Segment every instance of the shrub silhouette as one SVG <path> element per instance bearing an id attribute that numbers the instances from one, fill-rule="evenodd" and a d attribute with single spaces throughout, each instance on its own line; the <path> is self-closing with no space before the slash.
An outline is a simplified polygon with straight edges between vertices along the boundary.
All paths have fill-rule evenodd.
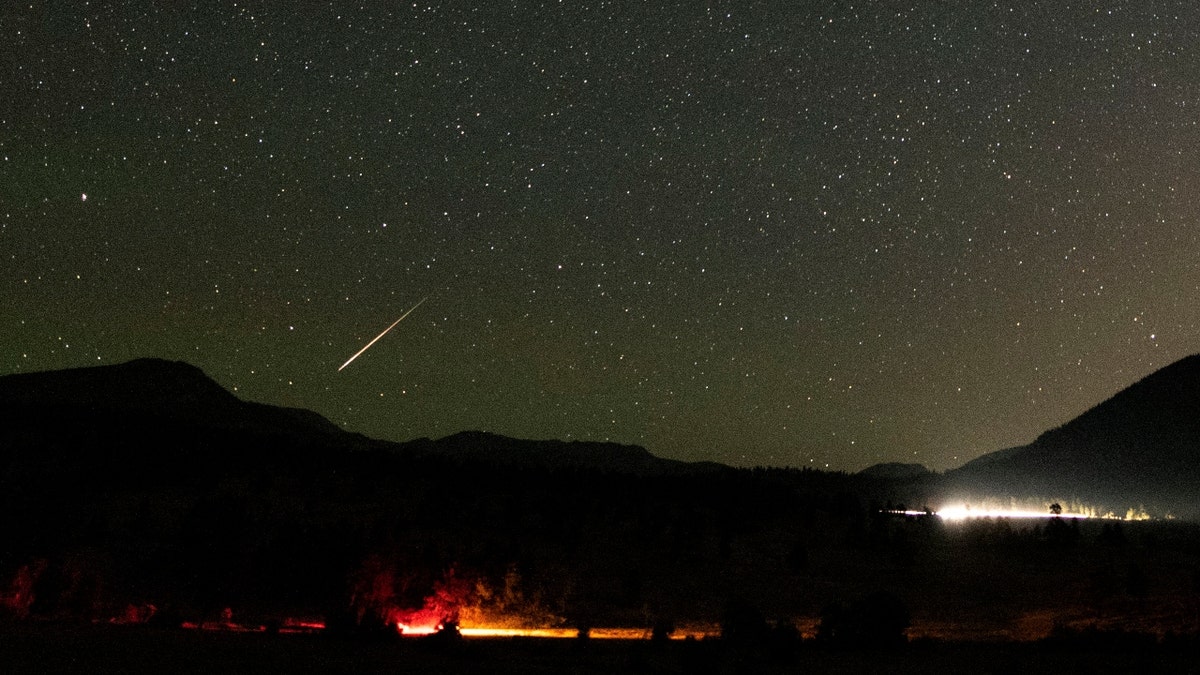
<path id="1" fill-rule="evenodd" d="M 763 615 L 755 606 L 744 600 L 733 600 L 726 606 L 721 619 L 721 637 L 730 644 L 737 645 L 748 645 L 761 644 L 767 637 L 769 628 Z"/>
<path id="2" fill-rule="evenodd" d="M 667 618 L 658 618 L 653 624 L 651 638 L 652 642 L 659 644 L 667 642 L 670 638 L 670 636 L 675 630 L 674 622 Z"/>
<path id="3" fill-rule="evenodd" d="M 885 591 L 878 591 L 849 604 L 837 604 L 825 609 L 818 630 L 818 639 L 829 644 L 854 648 L 878 648 L 902 645 L 907 641 L 906 631 L 910 624 L 910 614 L 908 608 L 899 598 Z"/>

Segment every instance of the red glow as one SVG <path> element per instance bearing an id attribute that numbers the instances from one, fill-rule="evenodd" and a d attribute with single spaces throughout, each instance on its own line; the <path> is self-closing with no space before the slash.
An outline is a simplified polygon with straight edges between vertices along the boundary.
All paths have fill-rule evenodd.
<path id="1" fill-rule="evenodd" d="M 108 619 L 108 623 L 120 625 L 143 624 L 151 620 L 157 612 L 157 607 L 153 604 L 148 603 L 140 605 L 128 604 L 121 614 Z"/>
<path id="2" fill-rule="evenodd" d="M 261 633 L 271 632 L 272 628 L 266 624 L 252 623 L 247 624 L 237 622 L 232 619 L 232 611 L 226 608 L 221 620 L 197 622 L 190 621 L 182 623 L 181 628 L 188 630 L 199 630 L 211 632 Z M 277 633 L 282 634 L 307 634 L 318 633 L 326 629 L 326 622 L 316 619 L 287 617 L 277 627 Z"/>
<path id="3" fill-rule="evenodd" d="M 419 575 L 405 576 L 378 555 L 367 559 L 352 580 L 350 606 L 360 625 L 370 629 L 386 625 L 402 636 L 429 636 L 445 631 L 468 638 L 576 638 L 580 633 L 535 601 L 529 601 L 521 594 L 519 574 L 510 569 L 501 589 L 492 589 L 484 579 L 463 576 L 451 567 L 435 584 L 417 607 L 402 607 L 402 597 L 412 597 L 410 589 L 423 578 Z M 184 630 L 229 633 L 254 633 L 288 635 L 321 633 L 328 627 L 324 618 L 319 616 L 265 617 L 253 613 L 249 619 L 227 606 L 219 615 L 174 623 Z M 35 600 L 34 592 L 47 567 L 46 561 L 35 561 L 17 569 L 7 589 L 0 587 L 0 607 L 22 618 L 27 616 Z M 92 619 L 93 623 L 128 626 L 150 624 L 159 618 L 159 605 L 147 602 L 134 602 L 108 610 L 116 612 Z M 587 635 L 593 639 L 649 640 L 652 632 L 646 628 L 592 628 Z M 710 626 L 696 630 L 676 630 L 671 639 L 702 638 L 717 634 Z"/>
<path id="4" fill-rule="evenodd" d="M 566 639 L 578 637 L 578 630 L 574 628 L 555 627 L 545 628 L 513 628 L 489 626 L 463 626 L 460 631 L 463 636 L 469 638 L 511 637 L 546 638 Z M 653 631 L 647 628 L 602 627 L 590 629 L 587 636 L 591 639 L 635 640 L 649 640 Z M 715 627 L 694 627 L 687 629 L 674 631 L 670 636 L 670 640 L 703 639 L 719 636 L 719 629 Z"/>
<path id="5" fill-rule="evenodd" d="M 371 556 L 365 560 L 352 582 L 350 604 L 359 625 L 368 625 L 376 621 L 393 628 L 402 635 L 427 635 L 437 632 L 442 626 L 458 622 L 461 609 L 471 602 L 474 588 L 474 584 L 460 576 L 452 567 L 434 586 L 418 607 L 404 606 L 402 589 L 413 584 L 413 578 L 405 576 L 381 556 Z"/>
<path id="6" fill-rule="evenodd" d="M 14 613 L 21 618 L 28 616 L 29 610 L 35 599 L 34 590 L 35 585 L 47 566 L 47 562 L 43 560 L 38 560 L 30 564 L 23 565 L 19 568 L 10 585 L 9 592 L 0 596 L 0 604 Z"/>
<path id="7" fill-rule="evenodd" d="M 314 633 L 323 631 L 326 627 L 325 621 L 289 618 L 285 619 L 279 630 L 280 634 Z"/>
<path id="8" fill-rule="evenodd" d="M 388 617 L 388 623 L 395 626 L 398 632 L 404 635 L 428 635 L 439 631 L 447 624 L 452 622 L 457 624 L 461 610 L 469 601 L 473 586 L 451 569 L 435 586 L 433 592 L 425 598 L 421 608 L 414 610 L 391 608 Z"/>

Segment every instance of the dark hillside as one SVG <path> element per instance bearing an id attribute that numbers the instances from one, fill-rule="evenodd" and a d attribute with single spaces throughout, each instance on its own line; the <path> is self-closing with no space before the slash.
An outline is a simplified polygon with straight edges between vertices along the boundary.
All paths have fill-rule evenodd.
<path id="1" fill-rule="evenodd" d="M 187 617 L 214 618 L 227 606 L 268 615 L 305 613 L 354 627 L 416 609 L 453 587 L 475 606 L 541 622 L 585 621 L 635 626 L 651 615 L 714 620 L 731 596 L 751 598 L 777 610 L 816 612 L 821 598 L 779 592 L 770 579 L 803 571 L 811 558 L 807 546 L 828 546 L 817 530 L 865 531 L 867 508 L 854 477 L 799 470 L 750 471 L 669 461 L 628 445 L 516 440 L 478 432 L 402 444 L 374 441 L 342 431 L 315 414 L 240 401 L 187 364 L 143 360 L 121 365 L 0 378 L 0 528 L 0 584 L 34 579 L 37 593 L 0 594 L 5 603 L 37 597 L 19 610 L 33 615 L 104 618 L 129 603 L 152 603 Z"/>
<path id="2" fill-rule="evenodd" d="M 1046 432 L 1029 445 L 988 454 L 946 474 L 951 486 L 977 493 L 1068 496 L 1120 510 L 1141 504 L 1178 515 L 1200 515 L 1200 355 L 1188 357 L 1155 372 L 1060 427 Z"/>

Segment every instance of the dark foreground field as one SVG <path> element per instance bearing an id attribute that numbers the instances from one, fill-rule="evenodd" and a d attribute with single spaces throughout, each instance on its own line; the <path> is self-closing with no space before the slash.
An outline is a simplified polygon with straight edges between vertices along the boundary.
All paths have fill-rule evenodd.
<path id="1" fill-rule="evenodd" d="M 1177 673 L 1200 672 L 1194 647 L 1140 641 L 1081 640 L 1073 644 L 1035 643 L 911 643 L 895 650 L 863 652 L 827 649 L 807 642 L 785 649 L 734 646 L 715 640 L 658 644 L 646 641 L 545 639 L 469 639 L 450 645 L 420 639 L 370 640 L 334 638 L 320 635 L 237 634 L 111 626 L 9 625 L 0 633 L 0 670 L 13 673 L 263 673 L 268 672 L 325 673 L 790 673 L 801 672 L 942 674 L 947 673 Z"/>

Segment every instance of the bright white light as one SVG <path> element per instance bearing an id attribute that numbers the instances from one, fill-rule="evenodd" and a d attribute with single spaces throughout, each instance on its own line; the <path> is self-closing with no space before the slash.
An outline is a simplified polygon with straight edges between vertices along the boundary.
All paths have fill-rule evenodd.
<path id="1" fill-rule="evenodd" d="M 945 507 L 933 513 L 946 521 L 958 521 L 976 518 L 1004 518 L 1019 519 L 1044 518 L 1085 519 L 1090 516 L 1083 514 L 1071 513 L 1053 514 L 1048 511 L 996 509 L 978 508 L 973 509 L 966 505 L 962 506 Z M 904 515 L 925 515 L 925 511 L 905 511 Z"/>
<path id="2" fill-rule="evenodd" d="M 439 626 L 412 626 L 402 623 L 397 623 L 396 626 L 397 632 L 403 635 L 430 635 L 436 632 L 439 628 Z"/>

